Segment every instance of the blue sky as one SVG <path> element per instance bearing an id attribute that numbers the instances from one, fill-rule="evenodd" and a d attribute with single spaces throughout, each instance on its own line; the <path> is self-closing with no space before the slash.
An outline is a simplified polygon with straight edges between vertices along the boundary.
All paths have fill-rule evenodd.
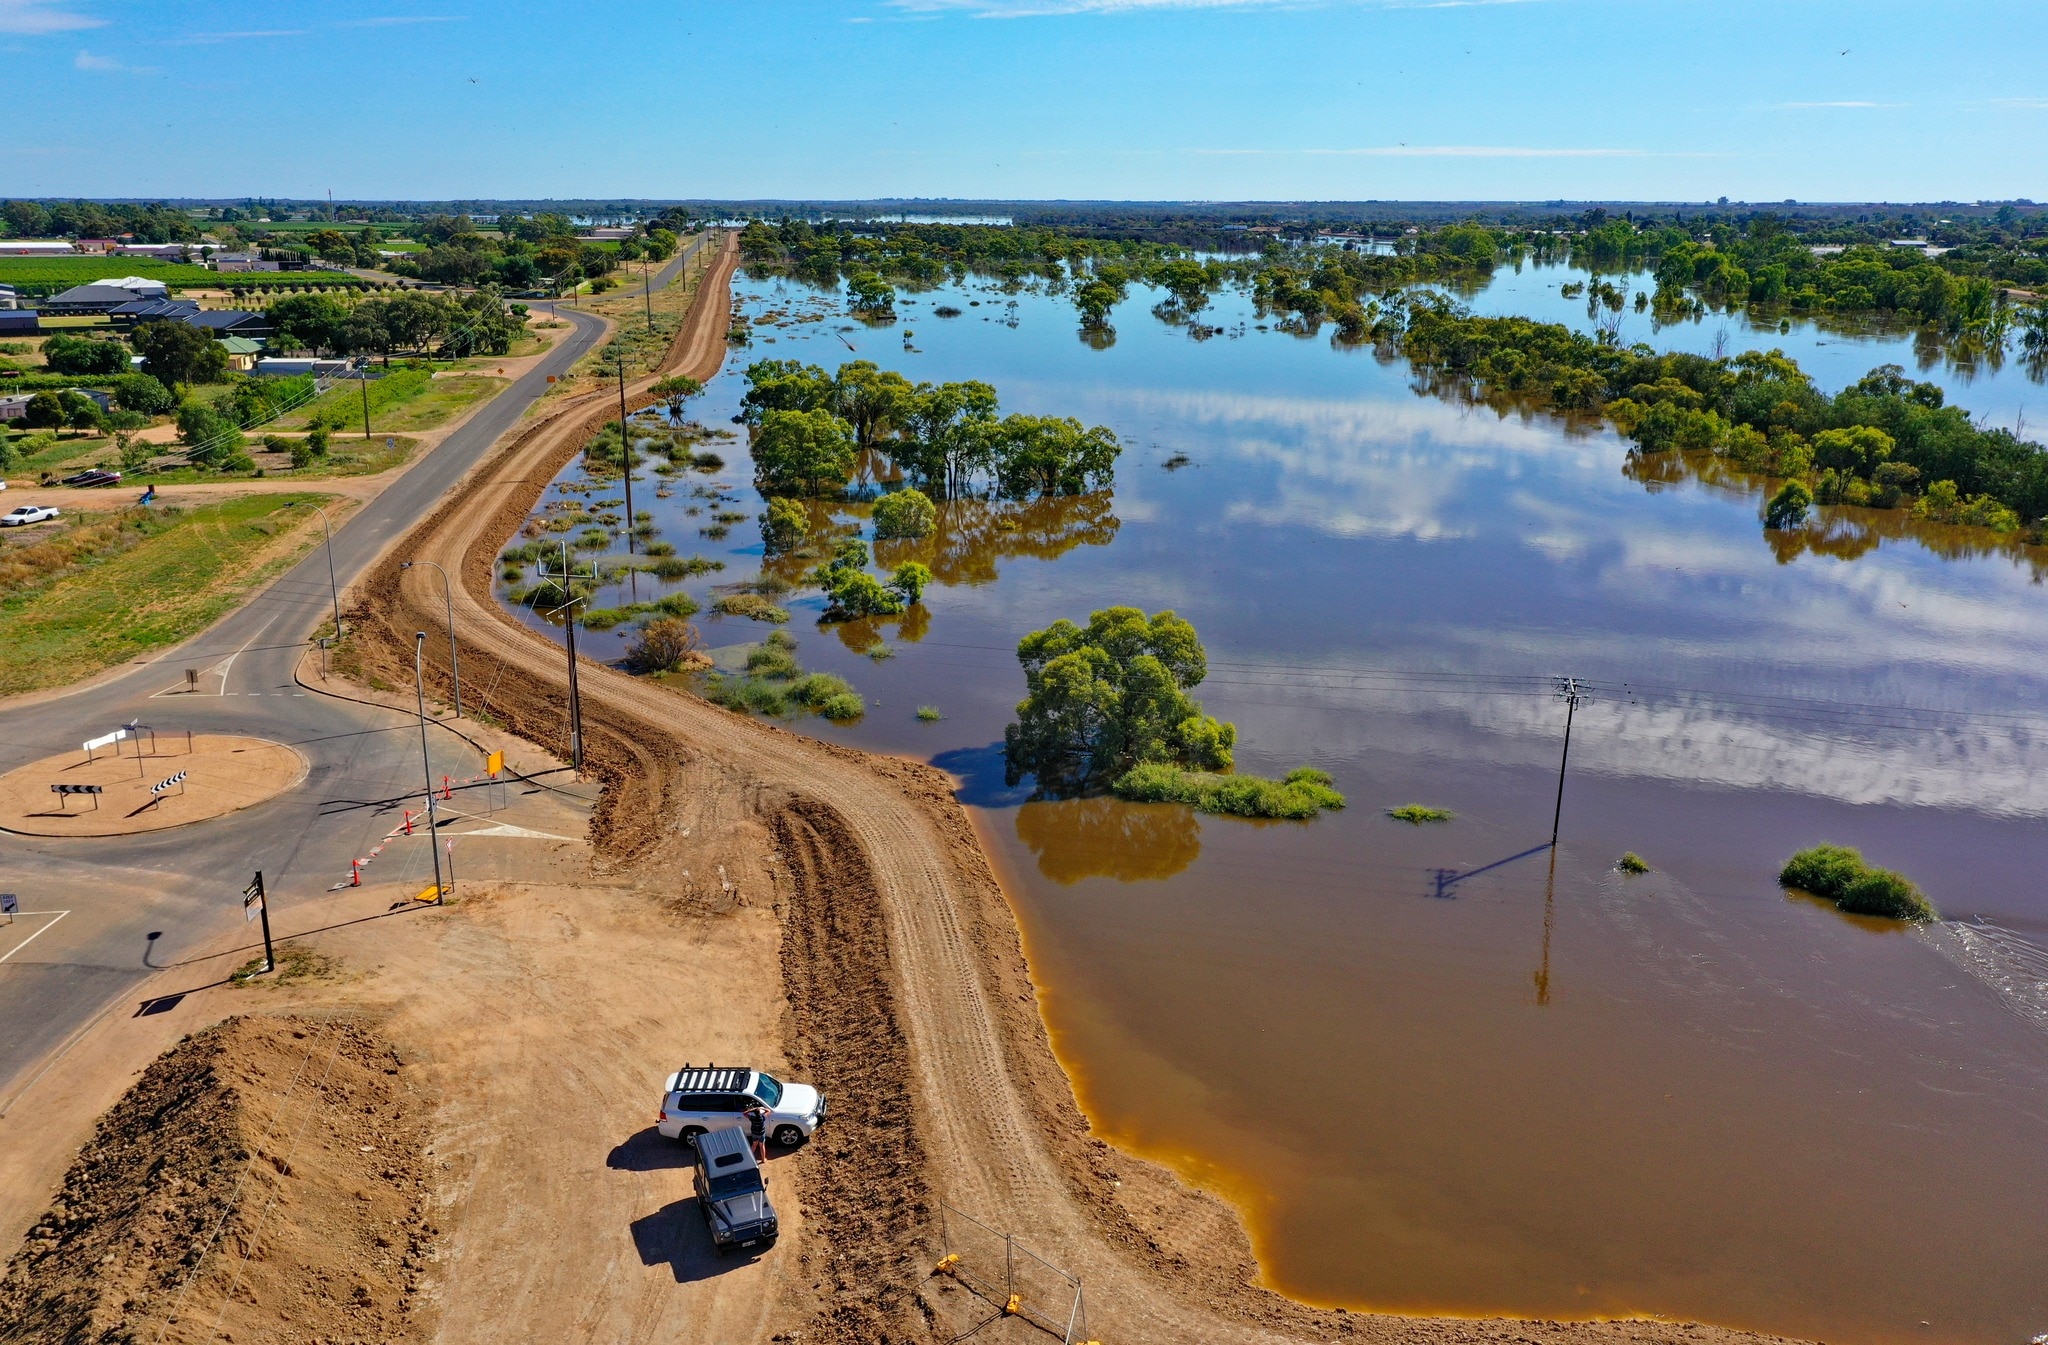
<path id="1" fill-rule="evenodd" d="M 2038 0 L 1284 0 L 642 0 L 257 3 L 252 0 L 0 0 L 0 195 L 396 197 L 949 197 L 1171 199 L 1929 199 L 2048 198 L 2048 4 Z"/>

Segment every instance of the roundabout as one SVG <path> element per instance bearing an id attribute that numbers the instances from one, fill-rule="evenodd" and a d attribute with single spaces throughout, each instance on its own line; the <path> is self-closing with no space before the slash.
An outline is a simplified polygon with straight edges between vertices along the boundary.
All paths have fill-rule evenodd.
<path id="1" fill-rule="evenodd" d="M 45 758 L 0 777 L 0 830 L 27 835 L 58 837 L 113 837 L 158 831 L 227 815 L 277 797 L 303 780 L 309 766 L 299 751 L 280 743 L 246 736 L 163 734 L 120 742 L 90 754 L 80 750 Z"/>

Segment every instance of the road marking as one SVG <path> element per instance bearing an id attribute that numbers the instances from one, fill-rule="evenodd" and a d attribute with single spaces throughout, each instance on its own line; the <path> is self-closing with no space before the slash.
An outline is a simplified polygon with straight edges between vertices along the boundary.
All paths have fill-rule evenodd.
<path id="1" fill-rule="evenodd" d="M 505 823 L 499 823 L 464 833 L 457 833 L 458 838 L 502 837 L 544 839 L 568 842 L 571 838 Z"/>
<path id="2" fill-rule="evenodd" d="M 19 912 L 19 916 L 52 916 L 51 922 L 30 935 L 5 954 L 0 956 L 0 963 L 4 963 L 35 939 L 52 927 L 66 915 L 70 913 L 68 909 L 60 911 L 29 911 Z"/>

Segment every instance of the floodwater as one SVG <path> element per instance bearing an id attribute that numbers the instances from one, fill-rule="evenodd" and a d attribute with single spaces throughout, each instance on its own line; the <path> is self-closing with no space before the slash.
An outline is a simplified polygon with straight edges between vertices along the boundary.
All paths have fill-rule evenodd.
<path id="1" fill-rule="evenodd" d="M 1408 1311 L 1553 1317 L 1653 1313 L 1834 1340 L 2020 1342 L 2048 1327 L 2048 900 L 2039 871 L 2048 792 L 2048 621 L 2036 552 L 1913 530 L 1894 514 L 1834 510 L 1793 544 L 1767 542 L 1758 522 L 1760 487 L 1702 464 L 1634 464 L 1611 431 L 1443 400 L 1418 387 L 1402 362 L 1270 330 L 1233 295 L 1203 316 L 1225 334 L 1199 341 L 1147 313 L 1157 296 L 1134 292 L 1106 350 L 1081 342 L 1064 301 L 970 285 L 913 296 L 894 326 L 858 326 L 802 286 L 742 283 L 755 334 L 690 413 L 724 427 L 749 358 L 869 359 L 918 379 L 985 378 L 1014 409 L 1111 425 L 1127 444 L 1112 497 L 948 507 L 940 537 L 883 554 L 923 556 L 939 574 L 920 611 L 875 626 L 818 628 L 816 595 L 790 595 L 800 660 L 851 680 L 869 702 L 857 724 L 799 721 L 805 732 L 935 761 L 956 773 L 1020 915 L 1055 1044 L 1099 1130 L 1234 1200 L 1246 1215 L 1267 1284 L 1313 1303 Z M 1013 646 L 1029 630 L 1115 602 L 1180 611 L 1201 631 L 1213 661 L 1200 699 L 1240 727 L 1240 768 L 1272 774 L 1306 761 L 1333 771 L 1352 806 L 1309 824 L 1258 824 L 1106 799 L 1034 804 L 1004 785 L 998 744 L 1022 687 Z M 600 594 L 609 605 L 683 588 L 702 599 L 761 568 L 754 523 L 703 539 L 713 509 L 760 510 L 738 438 L 721 473 L 679 476 L 664 500 L 644 475 L 634 497 L 679 551 L 725 559 L 724 573 Z M 1918 931 L 1858 919 L 1780 891 L 1773 876 L 1790 851 L 1826 839 L 1916 878 L 1950 919 Z M 1836 387 L 1887 360 L 1918 367 L 1911 335 L 1833 334 L 1806 325 L 1770 337 Z M 1938 357 L 1924 369 L 1963 405 L 2013 415 L 2040 388 L 2013 365 L 1960 371 Z M 1554 292 L 1568 272 L 1506 271 L 1474 306 L 1586 317 Z M 1565 719 L 1551 676 L 1582 678 L 1554 866 L 1548 850 Z M 1719 317 L 1653 334 L 1633 312 L 1621 337 L 1706 349 Z M 727 655 L 769 627 L 707 612 L 698 625 Z M 1384 816 L 1409 801 L 1453 809 L 1449 823 L 1413 827 Z M 584 637 L 600 657 L 622 649 L 624 629 Z M 739 502 L 714 505 L 689 488 L 715 479 Z M 1625 849 L 1654 866 L 1641 878 L 1611 868 Z M 866 506 L 828 511 L 850 529 Z"/>

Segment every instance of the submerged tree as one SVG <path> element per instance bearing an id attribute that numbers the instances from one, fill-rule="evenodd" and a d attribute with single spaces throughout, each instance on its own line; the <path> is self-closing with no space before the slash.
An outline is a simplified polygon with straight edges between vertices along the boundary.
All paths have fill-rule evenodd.
<path id="1" fill-rule="evenodd" d="M 1205 770 L 1228 769 L 1236 734 L 1234 726 L 1206 716 L 1188 692 L 1206 676 L 1206 657 L 1193 626 L 1169 610 L 1150 617 L 1134 607 L 1114 607 L 1093 612 L 1085 629 L 1063 619 L 1021 641 L 1017 652 L 1027 680 L 1027 696 L 1017 707 L 1017 721 L 1005 729 L 1006 772 L 1012 784 L 1030 773 L 1043 793 L 1068 795 L 1098 792 L 1136 766 L 1151 763 Z"/>
<path id="2" fill-rule="evenodd" d="M 771 555 L 787 552 L 800 545 L 809 532 L 810 523 L 807 511 L 795 501 L 784 497 L 770 497 L 766 511 L 758 517 L 765 550 Z"/>
<path id="3" fill-rule="evenodd" d="M 914 539 L 930 534 L 936 522 L 937 511 L 930 499 L 921 492 L 913 488 L 881 496 L 872 508 L 876 539 Z"/>
<path id="4" fill-rule="evenodd" d="M 855 439 L 847 424 L 829 411 L 772 410 L 765 415 L 752 447 L 758 477 L 766 490 L 779 494 L 815 495 L 842 487 L 852 472 L 855 459 Z"/>

